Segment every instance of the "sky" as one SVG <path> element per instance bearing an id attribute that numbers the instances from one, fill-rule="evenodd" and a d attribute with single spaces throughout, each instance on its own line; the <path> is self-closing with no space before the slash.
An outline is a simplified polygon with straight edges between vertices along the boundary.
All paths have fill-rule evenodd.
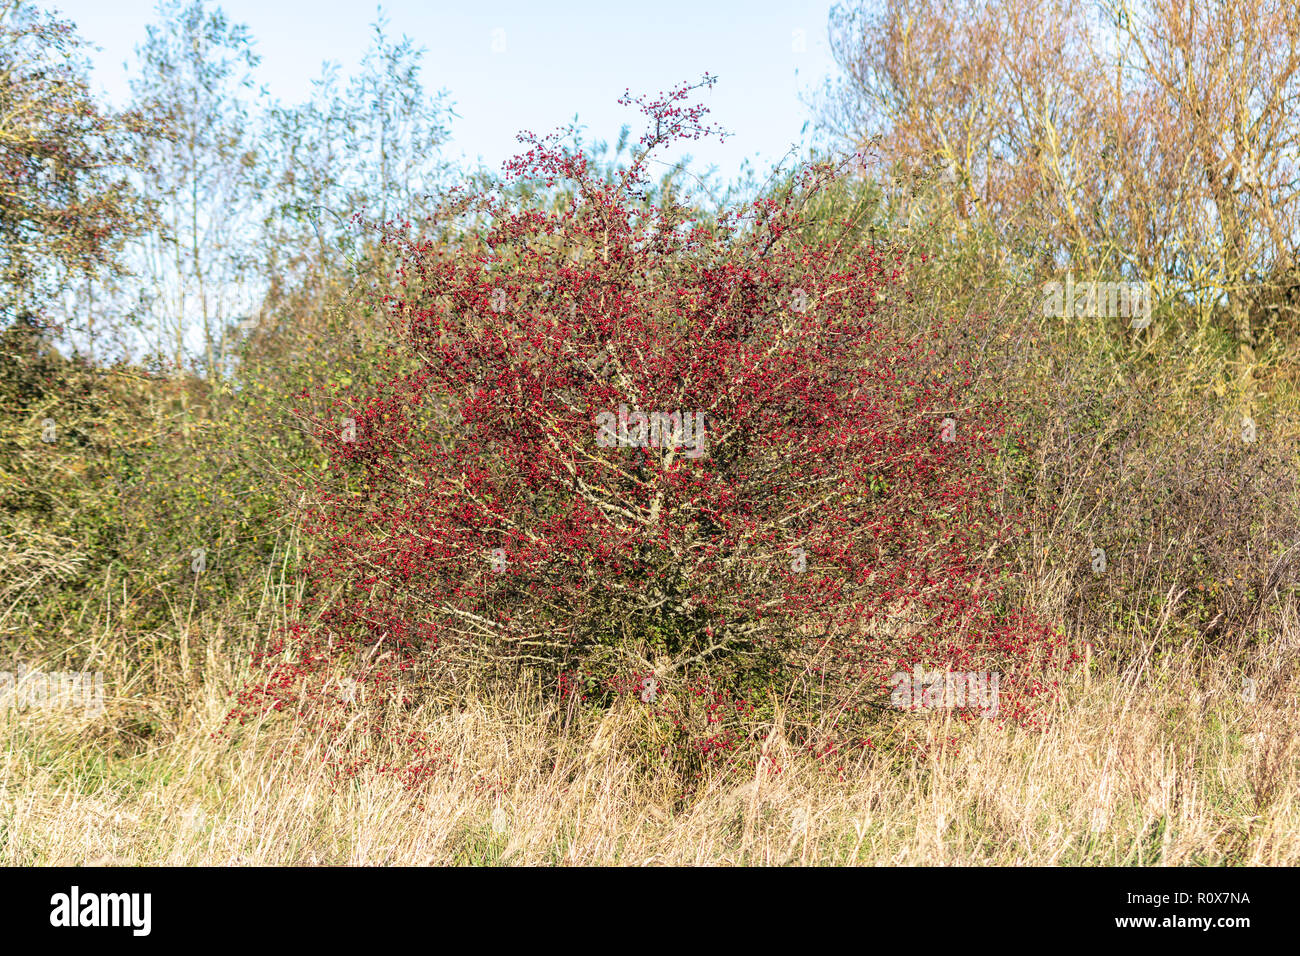
<path id="1" fill-rule="evenodd" d="M 830 0 L 658 0 L 652 5 L 589 0 L 496 3 L 459 0 L 391 0 L 381 6 L 392 36 L 408 35 L 426 49 L 424 79 L 426 90 L 447 90 L 456 113 L 447 158 L 497 168 L 519 150 L 514 135 L 523 128 L 542 134 L 572 122 L 576 113 L 587 139 L 615 142 L 624 123 L 639 135 L 636 109 L 617 105 L 621 93 L 653 94 L 709 72 L 719 78 L 714 89 L 696 94 L 712 110 L 707 119 L 733 133 L 723 143 L 703 139 L 687 146 L 697 172 L 713 166 L 724 180 L 735 178 L 747 158 L 763 175 L 792 148 L 816 143 L 810 100 L 837 71 L 826 37 Z M 346 73 L 361 61 L 378 8 L 374 3 L 333 0 L 225 0 L 219 4 L 233 21 L 248 24 L 262 58 L 257 77 L 273 97 L 292 103 L 306 98 L 324 60 L 338 62 Z M 126 65 L 156 15 L 155 0 L 51 0 L 38 4 L 74 20 L 82 36 L 100 49 L 92 53 L 92 83 L 112 104 L 124 105 L 128 94 Z"/>

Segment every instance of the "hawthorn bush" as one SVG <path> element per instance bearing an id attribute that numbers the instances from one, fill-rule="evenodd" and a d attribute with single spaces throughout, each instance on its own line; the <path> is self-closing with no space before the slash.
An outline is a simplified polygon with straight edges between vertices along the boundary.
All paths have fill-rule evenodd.
<path id="1" fill-rule="evenodd" d="M 970 401 L 970 364 L 946 344 L 955 337 L 937 320 L 909 332 L 904 257 L 894 249 L 841 242 L 847 231 L 807 230 L 808 201 L 841 173 L 829 164 L 808 164 L 781 190 L 741 208 L 701 213 L 666 191 L 650 200 L 648 162 L 667 143 L 716 133 L 685 86 L 640 105 L 649 122 L 633 158 L 613 176 L 598 176 L 584 152 L 529 134 L 506 175 L 562 202 L 522 202 L 506 189 L 453 195 L 441 216 L 477 226 L 474 243 L 404 241 L 398 293 L 384 301 L 399 339 L 384 387 L 337 399 L 332 416 L 314 423 L 331 456 L 330 478 L 309 489 L 318 622 L 294 624 L 267 655 L 268 678 L 246 692 L 240 713 L 346 700 L 339 688 L 363 686 L 372 700 L 417 702 L 472 674 L 541 675 L 556 692 L 603 705 L 626 693 L 666 716 L 702 751 L 726 751 L 779 701 L 816 748 L 863 740 L 889 700 L 889 675 L 914 668 L 1000 672 L 1000 715 L 1029 723 L 1054 671 L 1070 658 L 1056 635 L 1006 598 L 1001 553 L 1016 525 L 999 511 L 988 465 L 1013 438 L 1001 409 Z"/>

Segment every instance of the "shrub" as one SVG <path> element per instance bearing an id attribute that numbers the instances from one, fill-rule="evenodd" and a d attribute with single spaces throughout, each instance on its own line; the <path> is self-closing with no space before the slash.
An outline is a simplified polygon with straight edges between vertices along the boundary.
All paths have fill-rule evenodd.
<path id="1" fill-rule="evenodd" d="M 999 551 L 1014 529 L 999 513 L 985 467 L 1011 437 L 999 408 L 969 402 L 970 362 L 947 349 L 941 323 L 904 332 L 903 256 L 879 245 L 847 248 L 832 234 L 810 238 L 803 228 L 807 202 L 838 175 L 831 164 L 809 164 L 779 194 L 715 214 L 693 211 L 669 192 L 647 200 L 649 157 L 674 140 L 712 134 L 686 85 L 641 106 L 649 125 L 632 160 L 613 177 L 597 178 L 584 154 L 530 135 L 507 172 L 569 200 L 540 207 L 500 191 L 460 195 L 443 216 L 483 222 L 478 254 L 418 240 L 405 244 L 400 294 L 387 301 L 400 341 L 386 386 L 339 401 L 332 416 L 315 423 L 331 457 L 331 479 L 313 488 L 308 528 L 321 549 L 314 567 L 320 626 L 296 625 L 268 657 L 269 676 L 245 694 L 240 712 L 337 700 L 326 684 L 347 673 L 375 698 L 414 701 L 471 672 L 512 679 L 527 669 L 599 705 L 625 693 L 673 715 L 696 698 L 728 713 L 710 722 L 742 734 L 777 701 L 805 716 L 807 740 L 864 738 L 874 712 L 888 704 L 890 674 L 914 668 L 1001 671 L 1002 714 L 1029 722 L 1053 661 L 1065 660 L 1057 636 L 1001 597 Z"/>

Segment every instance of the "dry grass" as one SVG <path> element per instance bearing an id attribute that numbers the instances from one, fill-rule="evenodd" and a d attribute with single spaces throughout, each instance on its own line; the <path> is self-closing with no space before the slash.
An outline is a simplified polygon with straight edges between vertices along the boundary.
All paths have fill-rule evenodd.
<path id="1" fill-rule="evenodd" d="M 80 726 L 54 711 L 11 714 L 0 727 L 0 864 L 179 864 L 839 864 L 1294 865 L 1300 862 L 1299 727 L 1295 671 L 1278 670 L 1276 647 L 1260 663 L 1259 693 L 1254 703 L 1242 699 L 1240 670 L 1208 673 L 1166 661 L 1138 675 L 1098 668 L 1069 686 L 1051 730 L 1042 734 L 997 728 L 982 720 L 957 751 L 937 747 L 945 727 L 934 717 L 921 730 L 936 745 L 930 757 L 871 752 L 840 775 L 792 752 L 778 726 L 759 733 L 760 774 L 716 774 L 684 801 L 678 775 L 644 760 L 644 713 L 632 705 L 606 714 L 560 715 L 525 695 L 472 702 L 460 713 L 407 713 L 404 726 L 428 730 L 446 756 L 419 793 L 407 792 L 391 774 L 366 774 L 339 784 L 331 779 L 321 755 L 325 741 L 283 721 L 234 740 L 215 736 L 236 672 L 214 669 L 190 700 L 191 712 L 165 740 L 121 754 L 121 706 Z"/>

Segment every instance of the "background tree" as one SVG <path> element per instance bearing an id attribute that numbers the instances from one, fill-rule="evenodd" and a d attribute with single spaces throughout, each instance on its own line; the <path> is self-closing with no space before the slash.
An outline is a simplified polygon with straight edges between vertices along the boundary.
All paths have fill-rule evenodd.
<path id="1" fill-rule="evenodd" d="M 1223 317 L 1222 325 L 1246 347 L 1256 343 L 1261 324 L 1275 324 L 1286 312 L 1252 306 L 1291 294 L 1299 220 L 1295 149 L 1300 130 L 1297 71 L 1300 66 L 1300 16 L 1294 4 L 1272 0 L 1158 0 L 1152 3 L 1107 2 L 1097 10 L 1054 0 L 884 0 L 870 4 L 836 6 L 831 15 L 832 46 L 846 76 L 824 111 L 829 124 L 848 144 L 878 146 L 891 170 L 942 169 L 963 230 L 968 219 L 1019 260 L 1042 272 L 1073 270 L 1084 279 L 1143 279 L 1154 284 L 1158 298 L 1192 305 L 1186 316 Z"/>
<path id="2" fill-rule="evenodd" d="M 75 278 L 119 274 L 126 268 L 121 254 L 125 240 L 141 231 L 148 222 L 146 206 L 126 176 L 126 167 L 135 162 L 151 128 L 140 112 L 117 113 L 101 109 L 91 98 L 86 79 L 87 65 L 80 52 L 85 45 L 70 23 L 37 10 L 22 0 L 0 1 L 0 322 L 8 323 L 20 318 L 37 325 L 53 325 L 44 307 Z M 81 342 L 94 338 L 95 328 L 79 329 Z"/>
<path id="3" fill-rule="evenodd" d="M 448 139 L 447 120 L 452 114 L 444 93 L 428 94 L 421 80 L 423 52 L 407 36 L 393 42 L 382 19 L 373 24 L 372 43 L 356 75 L 344 78 L 336 64 L 326 64 L 309 100 L 300 104 L 274 103 L 263 120 L 259 229 L 255 249 L 265 281 L 266 294 L 256 313 L 243 323 L 244 330 L 263 333 L 257 355 L 277 362 L 287 358 L 269 346 L 275 334 L 299 347 L 308 338 L 329 355 L 354 355 L 366 331 L 364 299 L 370 300 L 392 273 L 396 259 L 382 241 L 384 233 L 431 226 L 421 220 L 431 208 L 426 199 L 439 188 L 445 165 L 438 150 Z M 341 305 L 350 311 L 346 322 L 334 322 Z M 362 228 L 363 220 L 384 225 L 379 231 Z M 402 210 L 398 222 L 389 222 L 392 210 Z"/>
<path id="4" fill-rule="evenodd" d="M 174 368 L 184 367 L 187 351 L 197 350 L 209 379 L 225 366 L 229 343 L 226 319 L 257 298 L 256 263 L 248 253 L 253 234 L 258 158 L 249 99 L 254 90 L 251 70 L 259 63 L 247 27 L 231 23 L 220 9 L 209 9 L 204 0 L 168 0 L 159 7 L 160 21 L 148 28 L 146 41 L 137 49 L 139 71 L 130 84 L 140 107 L 166 120 L 167 135 L 154 141 L 141 187 L 158 205 L 159 227 L 140 249 L 140 266 L 145 285 L 141 292 L 150 310 L 160 352 L 169 355 Z"/>

